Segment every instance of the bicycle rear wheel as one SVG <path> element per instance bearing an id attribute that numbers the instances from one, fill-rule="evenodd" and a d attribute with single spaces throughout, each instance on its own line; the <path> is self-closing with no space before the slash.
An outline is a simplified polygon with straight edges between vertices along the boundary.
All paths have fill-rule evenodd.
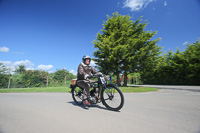
<path id="1" fill-rule="evenodd" d="M 114 111 L 118 111 L 119 110 L 123 107 L 124 103 L 124 97 L 122 92 L 117 86 L 110 84 L 108 84 L 106 89 L 102 90 L 101 95 L 102 102 L 106 107 L 107 108 Z"/>
<path id="2" fill-rule="evenodd" d="M 74 87 L 71 92 L 72 92 L 72 97 L 75 103 L 79 105 L 82 105 L 83 103 L 83 89 L 79 87 Z"/>

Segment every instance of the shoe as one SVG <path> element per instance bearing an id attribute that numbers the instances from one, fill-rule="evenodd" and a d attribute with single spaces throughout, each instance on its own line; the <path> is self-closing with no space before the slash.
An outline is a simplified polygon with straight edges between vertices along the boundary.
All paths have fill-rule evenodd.
<path id="1" fill-rule="evenodd" d="M 88 100 L 91 102 L 89 103 L 96 103 L 96 99 L 95 98 L 90 96 Z"/>
<path id="2" fill-rule="evenodd" d="M 91 104 L 87 101 L 89 100 L 84 100 L 83 104 L 85 105 L 89 105 Z"/>

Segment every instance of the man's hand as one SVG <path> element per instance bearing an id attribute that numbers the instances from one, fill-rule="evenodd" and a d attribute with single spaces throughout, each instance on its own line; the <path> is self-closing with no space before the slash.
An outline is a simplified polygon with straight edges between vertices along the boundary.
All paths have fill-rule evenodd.
<path id="1" fill-rule="evenodd" d="M 91 75 L 86 74 L 85 77 L 85 79 L 90 79 L 94 77 Z"/>
<path id="2" fill-rule="evenodd" d="M 93 78 L 93 77 L 94 76 L 90 75 L 86 78 L 90 79 Z"/>
<path id="3" fill-rule="evenodd" d="M 94 75 L 97 75 L 101 76 L 104 75 L 100 72 L 99 72 Z"/>

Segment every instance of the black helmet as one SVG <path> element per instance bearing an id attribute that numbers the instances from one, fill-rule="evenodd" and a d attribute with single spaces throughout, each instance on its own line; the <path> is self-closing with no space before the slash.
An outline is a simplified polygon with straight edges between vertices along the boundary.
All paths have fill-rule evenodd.
<path id="1" fill-rule="evenodd" d="M 91 57 L 87 55 L 85 55 L 82 57 L 82 61 L 85 65 L 87 63 L 85 62 L 87 58 L 88 59 L 89 59 L 91 63 Z"/>

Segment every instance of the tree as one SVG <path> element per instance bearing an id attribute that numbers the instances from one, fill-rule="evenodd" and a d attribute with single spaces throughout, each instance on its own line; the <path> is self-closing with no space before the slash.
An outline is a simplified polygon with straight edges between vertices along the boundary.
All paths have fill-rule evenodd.
<path id="1" fill-rule="evenodd" d="M 188 44 L 185 51 L 183 56 L 186 61 L 188 65 L 186 69 L 187 71 L 187 80 L 189 80 L 191 84 L 193 84 L 200 85 L 200 42 L 199 40 L 197 41 L 196 42 L 192 44 Z"/>
<path id="2" fill-rule="evenodd" d="M 23 75 L 22 80 L 23 80 L 22 83 L 23 83 L 25 87 L 38 87 L 46 84 L 47 80 L 46 79 L 47 74 L 48 76 L 48 72 L 36 70 L 30 70 L 26 71 Z"/>
<path id="3" fill-rule="evenodd" d="M 59 84 L 65 83 L 66 85 L 66 80 L 70 80 L 74 78 L 76 78 L 76 76 L 75 76 L 71 73 L 65 69 L 60 69 L 62 70 L 57 70 L 56 72 L 52 74 L 53 80 L 57 81 Z"/>
<path id="4" fill-rule="evenodd" d="M 143 81 L 146 84 L 167 84 L 190 85 L 200 85 L 200 74 L 199 76 L 200 70 L 200 42 L 196 41 L 195 43 L 191 44 L 188 43 L 186 47 L 185 51 L 180 52 L 179 48 L 174 54 L 173 50 L 168 52 L 162 56 L 160 56 L 157 62 L 154 67 L 153 64 L 149 64 L 150 69 L 146 70 L 141 73 Z M 147 69 L 147 67 L 144 68 Z"/>
<path id="5" fill-rule="evenodd" d="M 120 15 L 116 12 L 114 12 L 112 17 L 108 16 L 107 17 L 108 20 L 103 24 L 103 29 L 97 35 L 97 39 L 93 41 L 94 47 L 97 49 L 93 52 L 95 57 L 94 61 L 98 62 L 96 63 L 101 67 L 100 71 L 101 70 L 107 73 L 111 73 L 112 72 L 117 75 L 117 79 L 119 79 L 119 73 L 123 73 L 124 75 L 124 80 L 125 78 L 124 84 L 126 87 L 127 83 L 127 76 L 129 73 L 133 73 L 137 69 L 141 69 L 142 63 L 144 64 L 144 62 L 148 60 L 147 59 L 155 57 L 159 55 L 160 54 L 159 50 L 162 49 L 155 44 L 161 39 L 150 40 L 152 39 L 152 38 L 156 33 L 157 32 L 145 31 L 144 30 L 147 24 L 146 21 L 141 22 L 141 16 L 138 20 L 134 21 L 133 21 L 129 15 L 124 16 Z"/>
<path id="6" fill-rule="evenodd" d="M 2 64 L 4 63 L 0 63 L 0 74 L 5 74 L 7 71 L 8 70 L 5 65 Z"/>
<path id="7" fill-rule="evenodd" d="M 4 88 L 8 87 L 7 84 L 8 86 L 9 76 L 7 73 L 7 69 L 8 70 L 1 62 L 0 64 L 0 88 Z"/>
<path id="8" fill-rule="evenodd" d="M 16 67 L 16 72 L 20 74 L 24 73 L 26 71 L 26 67 L 23 65 L 19 65 L 17 69 Z"/>

